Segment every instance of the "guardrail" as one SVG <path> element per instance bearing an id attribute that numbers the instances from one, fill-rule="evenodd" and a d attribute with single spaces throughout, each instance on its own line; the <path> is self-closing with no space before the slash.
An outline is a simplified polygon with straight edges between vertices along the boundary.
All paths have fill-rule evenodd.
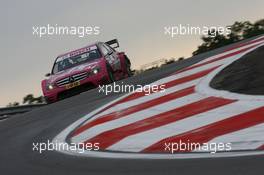
<path id="1" fill-rule="evenodd" d="M 47 104 L 32 104 L 30 105 L 17 106 L 13 107 L 0 108 L 0 117 L 9 116 L 9 115 L 13 115 L 21 113 L 24 113 L 40 107 L 45 105 Z"/>

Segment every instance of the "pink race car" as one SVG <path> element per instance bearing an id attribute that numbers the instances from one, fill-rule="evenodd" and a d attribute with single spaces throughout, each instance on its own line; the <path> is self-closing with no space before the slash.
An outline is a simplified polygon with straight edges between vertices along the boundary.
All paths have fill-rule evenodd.
<path id="1" fill-rule="evenodd" d="M 124 52 L 119 52 L 114 49 L 120 46 L 116 38 L 115 39 L 107 42 L 98 42 L 82 48 L 77 50 L 72 51 L 68 53 L 63 54 L 57 57 L 53 66 L 51 73 L 45 74 L 48 78 L 42 81 L 42 90 L 47 103 L 51 103 L 67 97 L 101 85 L 111 83 L 118 80 L 131 76 L 132 74 L 130 67 L 131 65 L 130 61 Z"/>

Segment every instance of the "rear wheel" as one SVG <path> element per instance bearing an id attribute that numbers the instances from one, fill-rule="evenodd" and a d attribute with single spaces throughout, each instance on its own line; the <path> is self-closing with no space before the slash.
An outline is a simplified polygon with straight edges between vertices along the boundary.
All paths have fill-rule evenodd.
<path id="1" fill-rule="evenodd" d="M 130 77 L 133 75 L 133 74 L 131 70 L 131 64 L 128 58 L 126 56 L 125 60 L 126 72 L 129 78 Z"/>

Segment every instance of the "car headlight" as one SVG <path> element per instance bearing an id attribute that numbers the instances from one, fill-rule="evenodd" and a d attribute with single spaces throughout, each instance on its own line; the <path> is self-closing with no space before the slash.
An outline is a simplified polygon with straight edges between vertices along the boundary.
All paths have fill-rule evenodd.
<path id="1" fill-rule="evenodd" d="M 100 68 L 98 67 L 94 68 L 93 68 L 91 72 L 93 73 L 91 74 L 98 74 L 100 72 Z"/>
<path id="2" fill-rule="evenodd" d="M 51 90 L 55 88 L 54 87 L 52 84 L 47 84 L 47 90 Z"/>

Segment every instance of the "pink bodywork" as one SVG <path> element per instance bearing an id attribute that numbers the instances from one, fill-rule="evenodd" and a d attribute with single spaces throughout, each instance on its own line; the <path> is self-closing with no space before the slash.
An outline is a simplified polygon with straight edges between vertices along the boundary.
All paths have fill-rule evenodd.
<path id="1" fill-rule="evenodd" d="M 80 73 L 84 73 L 85 72 L 90 73 L 92 69 L 96 67 L 100 67 L 100 69 L 99 73 L 91 75 L 80 81 L 80 85 L 91 84 L 95 87 L 99 86 L 100 85 L 106 84 L 110 81 L 106 65 L 106 59 L 103 57 L 100 58 L 95 60 L 94 61 L 85 63 L 71 68 L 51 75 L 51 76 L 44 80 L 42 80 L 41 84 L 44 97 L 50 102 L 53 102 L 58 101 L 58 95 L 62 92 L 67 91 L 66 86 L 60 87 L 56 84 L 57 81 Z M 127 77 L 126 72 L 126 68 L 124 58 L 124 52 L 119 52 L 118 55 L 121 65 L 121 70 L 114 73 L 115 78 L 116 80 L 124 78 L 124 74 L 126 78 Z M 86 49 L 82 48 L 59 56 L 60 57 L 69 54 L 74 54 L 82 49 Z M 47 86 L 48 84 L 52 84 L 54 88 L 52 90 L 48 90 Z M 88 46 L 87 48 L 93 46 Z"/>

